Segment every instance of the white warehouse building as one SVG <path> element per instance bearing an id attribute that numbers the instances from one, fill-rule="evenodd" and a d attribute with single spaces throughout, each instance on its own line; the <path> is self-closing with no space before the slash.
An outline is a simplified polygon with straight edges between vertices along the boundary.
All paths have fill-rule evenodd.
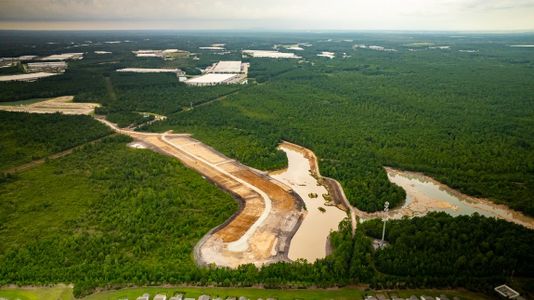
<path id="1" fill-rule="evenodd" d="M 247 63 L 243 63 L 240 61 L 220 61 L 205 69 L 203 75 L 186 80 L 185 83 L 189 85 L 196 86 L 210 86 L 224 84 L 247 84 L 247 79 L 249 64 Z"/>

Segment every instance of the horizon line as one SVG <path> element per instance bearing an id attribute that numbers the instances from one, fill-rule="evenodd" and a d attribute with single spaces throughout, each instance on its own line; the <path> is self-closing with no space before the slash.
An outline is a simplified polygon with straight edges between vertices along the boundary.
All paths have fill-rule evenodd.
<path id="1" fill-rule="evenodd" d="M 366 32 L 411 33 L 464 33 L 468 34 L 483 33 L 489 34 L 493 33 L 497 34 L 516 33 L 534 34 L 534 29 L 492 30 L 471 30 L 467 29 L 463 30 L 441 29 L 363 29 L 259 29 L 187 29 L 165 28 L 150 28 L 118 29 L 108 28 L 110 29 L 97 28 L 93 29 L 89 28 L 79 29 L 56 29 L 54 28 L 44 29 L 6 28 L 0 28 L 0 32 L 12 31 L 39 32 L 141 32 L 139 31 L 155 32 L 159 31 L 174 32 L 246 32 L 299 33 L 349 33 Z"/>

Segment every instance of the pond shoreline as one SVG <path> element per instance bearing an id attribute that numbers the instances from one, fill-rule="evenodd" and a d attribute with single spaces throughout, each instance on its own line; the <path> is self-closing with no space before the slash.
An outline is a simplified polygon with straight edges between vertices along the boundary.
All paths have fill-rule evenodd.
<path id="1" fill-rule="evenodd" d="M 304 202 L 306 206 L 306 210 L 301 222 L 291 241 L 288 251 L 288 257 L 292 260 L 305 259 L 311 262 L 325 257 L 328 252 L 328 239 L 329 235 L 332 230 L 337 230 L 340 222 L 347 217 L 345 210 L 333 201 L 330 192 L 323 183 L 318 172 L 316 157 L 310 150 L 291 143 L 284 142 L 280 144 L 278 148 L 286 153 L 288 160 L 288 168 L 271 172 L 269 175 L 277 180 L 290 187 Z"/>
<path id="2" fill-rule="evenodd" d="M 397 208 L 392 209 L 388 212 L 387 216 L 391 218 L 401 218 L 405 216 L 409 217 L 426 215 L 430 211 L 443 211 L 453 216 L 462 215 L 469 215 L 475 212 L 488 217 L 493 217 L 521 225 L 530 229 L 534 229 L 534 218 L 528 216 L 518 211 L 513 210 L 503 204 L 498 204 L 488 199 L 475 197 L 464 194 L 438 181 L 431 177 L 419 172 L 404 171 L 388 167 L 384 167 L 391 182 L 401 187 L 406 191 L 407 197 L 403 205 Z M 372 216 L 385 215 L 382 213 L 374 213 L 368 215 Z"/>

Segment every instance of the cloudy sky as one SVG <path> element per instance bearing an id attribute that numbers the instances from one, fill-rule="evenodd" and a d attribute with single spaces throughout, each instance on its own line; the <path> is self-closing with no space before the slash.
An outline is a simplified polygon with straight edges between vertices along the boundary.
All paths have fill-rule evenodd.
<path id="1" fill-rule="evenodd" d="M 534 0 L 0 0 L 0 29 L 206 29 L 275 30 L 451 30 L 482 31 L 534 30 Z"/>

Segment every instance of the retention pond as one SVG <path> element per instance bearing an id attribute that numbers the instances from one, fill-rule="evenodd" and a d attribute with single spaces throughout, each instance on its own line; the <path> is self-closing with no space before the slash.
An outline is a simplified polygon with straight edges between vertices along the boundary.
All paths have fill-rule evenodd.
<path id="1" fill-rule="evenodd" d="M 417 216 L 421 216 L 433 211 L 443 211 L 453 216 L 464 215 L 469 215 L 476 213 L 489 217 L 493 217 L 516 223 L 524 226 L 528 228 L 534 228 L 534 219 L 511 209 L 504 205 L 497 204 L 489 200 L 469 196 L 459 192 L 431 178 L 420 173 L 397 170 L 390 168 L 386 168 L 389 180 L 405 190 L 407 195 L 406 200 L 403 206 L 397 209 L 390 210 L 388 217 L 397 218 Z"/>
<path id="2" fill-rule="evenodd" d="M 272 172 L 271 176 L 292 188 L 304 201 L 306 208 L 306 212 L 301 224 L 291 241 L 288 256 L 291 260 L 301 259 L 305 259 L 309 262 L 313 262 L 318 259 L 326 257 L 327 252 L 327 243 L 330 232 L 338 229 L 338 225 L 348 214 L 337 207 L 329 204 L 327 200 L 328 191 L 325 187 L 319 184 L 316 178 L 312 176 L 312 169 L 316 164 L 313 157 L 306 156 L 306 149 L 301 149 L 295 145 L 282 143 L 279 148 L 287 154 L 288 160 L 288 168 L 282 171 Z"/>

